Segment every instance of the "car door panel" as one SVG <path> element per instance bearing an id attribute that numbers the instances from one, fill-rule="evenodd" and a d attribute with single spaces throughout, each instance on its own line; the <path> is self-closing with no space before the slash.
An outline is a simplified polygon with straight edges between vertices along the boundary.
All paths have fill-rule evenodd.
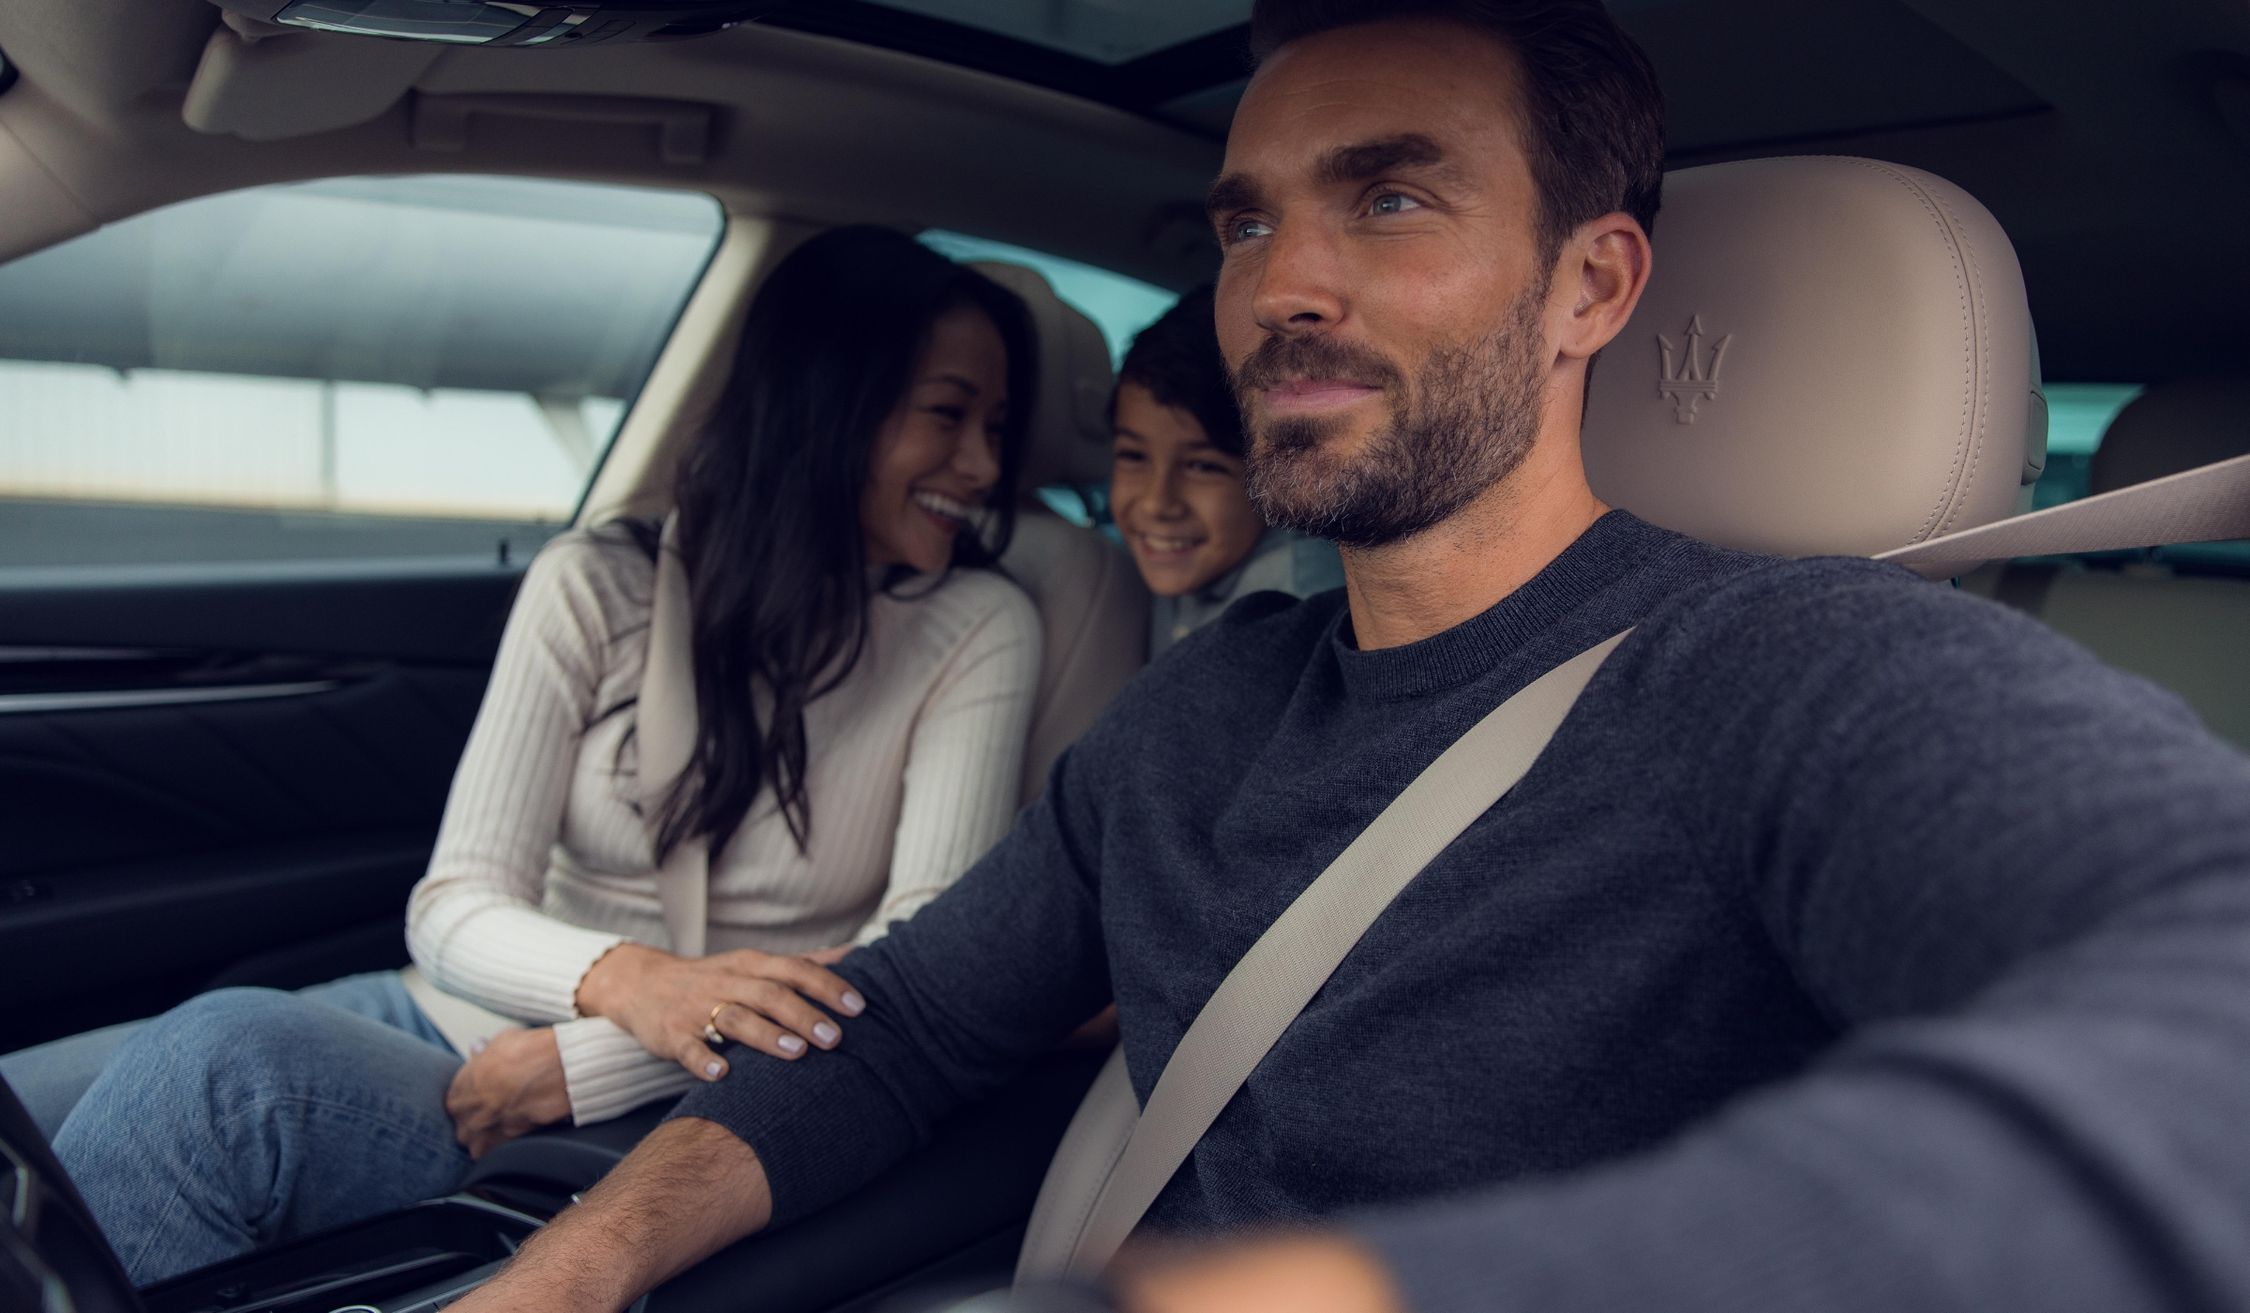
<path id="1" fill-rule="evenodd" d="M 0 1051 L 161 1008 L 224 973 L 245 984 L 239 962 L 342 934 L 359 948 L 339 955 L 337 972 L 404 959 L 398 923 L 406 891 L 424 868 L 448 785 L 480 698 L 519 569 L 459 562 L 0 572 L 0 832 L 12 837 L 0 850 L 0 996 L 19 1004 L 0 1017 Z M 365 945 L 386 942 L 392 950 L 371 961 Z"/>

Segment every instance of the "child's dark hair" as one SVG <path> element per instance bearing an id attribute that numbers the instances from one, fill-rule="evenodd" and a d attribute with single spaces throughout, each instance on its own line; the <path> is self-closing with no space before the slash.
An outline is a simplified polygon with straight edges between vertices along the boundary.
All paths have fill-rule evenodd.
<path id="1" fill-rule="evenodd" d="M 1146 389 L 1159 404 L 1186 411 L 1200 423 L 1212 445 L 1238 458 L 1245 454 L 1240 415 L 1216 339 L 1213 288 L 1207 284 L 1185 293 L 1176 304 L 1134 338 L 1118 372 L 1117 385 L 1136 384 Z M 1114 393 L 1111 412 L 1115 420 Z"/>

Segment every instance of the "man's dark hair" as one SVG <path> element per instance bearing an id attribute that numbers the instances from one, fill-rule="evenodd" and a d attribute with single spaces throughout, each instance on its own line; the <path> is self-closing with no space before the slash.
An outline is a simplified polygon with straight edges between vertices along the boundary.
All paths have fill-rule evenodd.
<path id="1" fill-rule="evenodd" d="M 1257 0 L 1251 20 L 1251 51 L 1259 64 L 1289 42 L 1335 29 L 1403 18 L 1444 18 L 1491 35 L 1514 52 L 1523 83 L 1524 146 L 1540 199 L 1538 234 L 1543 253 L 1551 257 L 1576 226 L 1615 210 L 1623 210 L 1652 232 L 1660 197 L 1664 147 L 1662 95 L 1653 67 L 1636 43 L 1620 29 L 1600 0 Z"/>
<path id="2" fill-rule="evenodd" d="M 1146 389 L 1158 403 L 1187 412 L 1197 420 L 1212 445 L 1240 459 L 1245 449 L 1239 410 L 1216 339 L 1213 286 L 1207 284 L 1185 293 L 1176 304 L 1135 338 L 1118 371 L 1117 385 L 1136 384 Z M 1112 421 L 1116 416 L 1113 394 Z"/>

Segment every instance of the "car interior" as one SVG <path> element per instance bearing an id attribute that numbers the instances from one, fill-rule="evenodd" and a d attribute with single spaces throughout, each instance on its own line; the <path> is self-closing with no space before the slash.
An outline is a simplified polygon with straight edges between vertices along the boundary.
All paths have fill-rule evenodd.
<path id="1" fill-rule="evenodd" d="M 1216 268 L 1200 205 L 1246 76 L 1246 0 L 990 7 L 951 0 L 511 5 L 179 0 L 36 0 L 0 8 L 0 818 L 0 1053 L 157 1011 L 221 984 L 292 987 L 406 962 L 401 928 L 523 564 L 561 528 L 665 511 L 680 441 L 723 380 L 738 319 L 764 273 L 798 241 L 835 223 L 885 222 L 977 262 L 1031 306 L 1043 365 L 1016 541 L 1002 564 L 1038 604 L 1047 634 L 1023 794 L 1142 664 L 1149 598 L 1101 523 L 1113 361 L 1129 332 Z M 1663 525 L 1758 551 L 1868 554 L 2250 452 L 2250 266 L 2175 258 L 2250 212 L 2250 12 L 2227 0 L 2023 7 L 1994 0 L 1610 0 L 1656 64 L 1670 99 L 1670 165 L 1649 293 L 1594 375 L 1585 424 L 1588 468 L 1603 498 Z M 483 1275 L 618 1160 L 663 1111 L 529 1135 L 487 1155 L 459 1194 L 132 1291 L 12 1097 L 0 1097 L 10 1179 L 0 1285 L 29 1309 L 433 1309 Z M 844 1205 L 724 1252 L 649 1296 L 649 1308 L 872 1309 L 906 1289 L 1004 1283 L 1052 1156 L 1104 1054 L 1062 1049 Z M 2016 608 L 2185 698 L 2215 731 L 2250 747 L 2250 543 L 2221 541 L 1997 562 L 1954 583 Z M 384 39 L 444 7 L 451 40 Z"/>

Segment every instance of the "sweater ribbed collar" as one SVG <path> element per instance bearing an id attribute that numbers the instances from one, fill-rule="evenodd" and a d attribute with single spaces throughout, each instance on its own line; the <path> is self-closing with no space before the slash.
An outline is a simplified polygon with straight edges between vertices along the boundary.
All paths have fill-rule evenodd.
<path id="1" fill-rule="evenodd" d="M 1329 634 L 1329 645 L 1338 664 L 1348 697 L 1385 701 L 1409 698 L 1460 685 L 1487 673 L 1516 654 L 1606 588 L 1676 540 L 1677 536 L 1615 509 L 1601 517 L 1533 578 L 1485 611 L 1448 630 L 1404 646 L 1367 652 L 1357 648 L 1348 607 L 1341 611 Z"/>

